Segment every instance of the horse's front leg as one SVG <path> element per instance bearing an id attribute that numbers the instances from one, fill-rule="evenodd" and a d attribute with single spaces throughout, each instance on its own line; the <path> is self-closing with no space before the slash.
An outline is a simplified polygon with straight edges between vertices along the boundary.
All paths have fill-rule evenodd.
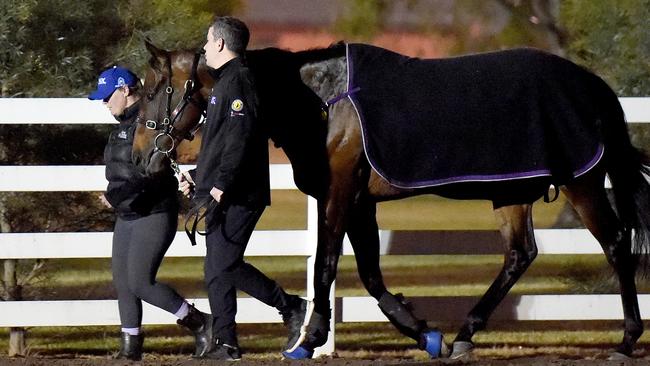
<path id="1" fill-rule="evenodd" d="M 332 169 L 330 186 L 325 197 L 318 200 L 318 229 L 317 248 L 314 263 L 314 288 L 313 311 L 308 311 L 306 332 L 301 335 L 300 347 L 284 353 L 285 357 L 295 359 L 311 357 L 315 348 L 324 345 L 327 341 L 330 328 L 331 307 L 329 297 L 331 287 L 336 277 L 337 267 L 349 214 L 348 211 L 356 191 L 357 184 L 350 165 L 342 164 L 348 169 Z"/>
<path id="2" fill-rule="evenodd" d="M 311 358 L 315 348 L 323 345 L 327 342 L 330 325 L 331 308 L 329 298 L 330 289 L 336 277 L 336 273 L 344 235 L 345 222 L 347 213 L 349 187 L 343 185 L 333 192 L 330 190 L 327 199 L 318 200 L 318 236 L 317 249 L 314 262 L 314 290 L 313 309 L 308 310 L 306 322 L 307 326 L 303 331 L 300 344 L 296 349 L 285 351 L 284 356 L 291 359 Z"/>
<path id="3" fill-rule="evenodd" d="M 346 215 L 346 201 L 340 194 L 332 194 L 326 199 L 318 200 L 318 229 L 317 248 L 314 263 L 314 295 L 312 309 L 308 309 L 305 320 L 308 327 L 303 329 L 299 343 L 295 348 L 282 352 L 285 357 L 291 359 L 298 359 L 311 358 L 315 348 L 322 346 L 327 342 L 329 330 L 331 310 L 329 298 L 330 289 L 336 277 L 336 273 L 344 235 L 344 222 Z"/>

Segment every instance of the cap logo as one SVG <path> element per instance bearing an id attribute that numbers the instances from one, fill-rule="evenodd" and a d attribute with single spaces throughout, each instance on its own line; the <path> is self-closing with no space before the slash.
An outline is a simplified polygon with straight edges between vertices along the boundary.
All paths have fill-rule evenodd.
<path id="1" fill-rule="evenodd" d="M 106 78 L 102 77 L 103 78 L 99 78 L 98 83 L 98 85 L 106 85 Z"/>
<path id="2" fill-rule="evenodd" d="M 125 81 L 123 77 L 119 77 L 117 80 L 117 82 L 116 87 L 120 87 L 125 85 Z"/>

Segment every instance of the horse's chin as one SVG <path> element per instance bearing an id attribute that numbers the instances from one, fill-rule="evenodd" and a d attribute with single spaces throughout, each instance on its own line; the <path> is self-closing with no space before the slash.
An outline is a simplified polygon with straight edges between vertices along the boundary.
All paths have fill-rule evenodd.
<path id="1" fill-rule="evenodd" d="M 162 153 L 158 152 L 154 152 L 151 156 L 145 170 L 146 175 L 150 177 L 154 177 L 162 175 L 168 172 L 170 165 L 169 167 L 170 162 L 166 155 Z"/>

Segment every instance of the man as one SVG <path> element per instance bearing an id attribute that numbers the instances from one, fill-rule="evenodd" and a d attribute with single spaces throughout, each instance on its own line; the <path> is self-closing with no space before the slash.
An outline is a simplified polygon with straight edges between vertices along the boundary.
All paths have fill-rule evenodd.
<path id="1" fill-rule="evenodd" d="M 249 31 L 243 21 L 230 17 L 218 17 L 208 31 L 205 47 L 206 63 L 215 82 L 209 101 L 201 148 L 196 169 L 182 174 L 180 188 L 187 196 L 194 189 L 194 202 L 212 201 L 206 220 L 206 237 L 207 253 L 205 261 L 205 276 L 211 310 L 214 317 L 213 330 L 214 342 L 212 351 L 207 354 L 208 358 L 222 360 L 237 360 L 242 357 L 237 340 L 235 319 L 236 309 L 236 290 L 239 289 L 270 306 L 276 307 L 280 312 L 289 331 L 289 341 L 286 348 L 292 348 L 299 340 L 301 327 L 305 317 L 308 302 L 295 295 L 288 295 L 281 287 L 243 259 L 245 249 L 255 226 L 266 206 L 270 204 L 270 191 L 268 161 L 268 138 L 264 130 L 258 109 L 259 105 L 252 73 L 246 66 L 244 57 L 249 38 Z"/>

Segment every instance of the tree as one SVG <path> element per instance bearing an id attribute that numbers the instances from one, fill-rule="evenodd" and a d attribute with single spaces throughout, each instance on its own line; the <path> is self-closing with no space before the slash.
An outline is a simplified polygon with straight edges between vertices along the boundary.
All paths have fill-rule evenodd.
<path id="1" fill-rule="evenodd" d="M 334 26 L 337 32 L 347 39 L 356 39 L 362 41 L 368 41 L 380 31 L 384 28 L 385 17 L 389 6 L 389 2 L 385 0 L 354 0 L 344 2 L 345 7 L 343 13 Z"/>
<path id="2" fill-rule="evenodd" d="M 607 81 L 620 96 L 650 96 L 650 33 L 647 20 L 650 19 L 650 0 L 619 0 L 614 2 L 605 0 L 582 1 L 578 0 L 567 0 L 562 3 L 561 19 L 569 33 L 568 55 L 575 61 L 593 70 Z"/>
<path id="3" fill-rule="evenodd" d="M 144 71 L 146 52 L 143 46 L 143 38 L 148 36 L 164 47 L 174 48 L 197 47 L 204 42 L 206 29 L 214 15 L 229 14 L 241 4 L 239 0 L 224 1 L 198 0 L 187 2 L 174 2 L 162 0 L 126 0 L 112 1 L 90 0 L 81 2 L 73 0 L 3 0 L 0 4 L 0 89 L 2 97 L 33 96 L 85 96 L 93 86 L 97 73 L 115 63 L 123 63 L 137 71 Z"/>

